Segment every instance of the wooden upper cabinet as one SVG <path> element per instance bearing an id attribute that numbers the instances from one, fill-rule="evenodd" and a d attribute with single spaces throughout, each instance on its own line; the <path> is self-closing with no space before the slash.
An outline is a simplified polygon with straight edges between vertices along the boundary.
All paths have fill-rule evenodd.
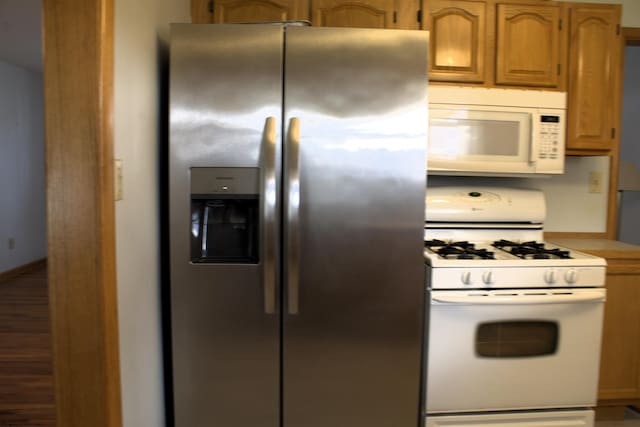
<path id="1" fill-rule="evenodd" d="M 564 90 L 566 85 L 566 69 L 563 65 L 566 54 L 566 37 L 562 25 L 563 10 L 559 3 L 536 0 L 422 0 L 422 8 L 425 12 L 423 28 L 430 30 L 430 49 L 429 78 L 433 81 L 479 84 L 485 86 L 535 87 L 556 90 Z"/>
<path id="2" fill-rule="evenodd" d="M 486 80 L 485 67 L 487 48 L 487 1 L 457 0 L 430 0 L 424 2 L 425 10 L 425 29 L 430 29 L 429 79 L 435 81 L 464 82 L 482 83 Z"/>
<path id="3" fill-rule="evenodd" d="M 568 91 L 567 148 L 579 150 L 610 150 L 617 139 L 616 130 L 619 124 L 620 112 L 620 84 L 621 52 L 622 42 L 619 33 L 619 26 L 621 9 L 619 5 L 607 4 L 600 5 L 579 3 L 566 3 L 569 10 L 570 37 L 569 42 L 569 76 Z"/>
<path id="4" fill-rule="evenodd" d="M 197 23 L 232 23 L 255 22 L 268 22 L 292 20 L 309 20 L 308 0 L 192 0 L 192 22 Z"/>
<path id="5" fill-rule="evenodd" d="M 418 14 L 420 0 L 191 0 L 192 18 L 192 23 L 220 23 L 265 22 L 300 20 L 312 21 L 313 26 L 380 28 L 419 29 Z"/>
<path id="6" fill-rule="evenodd" d="M 311 4 L 312 26 L 343 27 L 380 28 L 396 28 L 396 0 L 372 0 L 362 1 L 328 0 L 311 0 Z"/>
<path id="7" fill-rule="evenodd" d="M 498 3 L 496 11 L 497 26 L 496 47 L 496 85 L 507 85 L 532 86 L 555 88 L 560 86 L 561 82 L 562 46 L 561 31 L 561 7 L 557 4 L 522 4 Z"/>

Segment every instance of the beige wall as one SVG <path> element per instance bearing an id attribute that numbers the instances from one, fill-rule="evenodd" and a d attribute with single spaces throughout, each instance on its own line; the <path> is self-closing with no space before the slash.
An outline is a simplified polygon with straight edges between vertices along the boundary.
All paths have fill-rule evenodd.
<path id="1" fill-rule="evenodd" d="M 115 157 L 124 160 L 124 200 L 116 202 L 116 232 L 118 303 L 123 420 L 123 427 L 160 427 L 165 425 L 164 412 L 160 294 L 159 273 L 159 194 L 158 165 L 160 154 L 159 148 L 160 108 L 159 103 L 161 86 L 159 65 L 161 61 L 160 45 L 168 40 L 168 22 L 187 22 L 189 18 L 189 2 L 184 0 L 115 0 L 115 62 L 114 119 Z"/>
<path id="2" fill-rule="evenodd" d="M 20 66 L 0 61 L 0 273 L 46 257 L 45 162 L 42 73 L 25 69 Z M 14 243 L 13 248 L 9 244 L 10 238 Z"/>
<path id="3" fill-rule="evenodd" d="M 542 190 L 545 196 L 546 204 L 546 218 L 544 222 L 544 230 L 550 232 L 605 232 L 607 220 L 607 192 L 595 193 L 590 193 L 588 184 L 589 174 L 597 171 L 603 178 L 602 189 L 608 188 L 609 160 L 605 155 L 595 157 L 567 157 L 564 174 L 544 177 L 522 178 L 463 177 L 441 176 L 428 176 L 428 186 L 446 185 L 489 186 L 499 186 Z M 583 214 L 588 211 L 588 215 Z"/>

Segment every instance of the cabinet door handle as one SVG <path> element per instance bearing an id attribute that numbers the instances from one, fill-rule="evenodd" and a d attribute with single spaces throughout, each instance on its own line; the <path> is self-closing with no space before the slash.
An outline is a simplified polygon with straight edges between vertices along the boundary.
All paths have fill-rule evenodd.
<path id="1" fill-rule="evenodd" d="M 530 156 L 529 161 L 531 164 L 535 164 L 537 162 L 539 154 L 539 144 L 538 139 L 534 135 L 534 126 L 532 117 L 529 117 L 529 122 L 531 146 Z"/>

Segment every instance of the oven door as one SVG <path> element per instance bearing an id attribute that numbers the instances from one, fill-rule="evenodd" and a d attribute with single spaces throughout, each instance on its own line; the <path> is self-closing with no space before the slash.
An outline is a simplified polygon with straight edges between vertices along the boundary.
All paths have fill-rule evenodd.
<path id="1" fill-rule="evenodd" d="M 534 289 L 477 291 L 431 291 L 427 384 L 427 413 L 436 413 L 580 407 L 593 406 L 596 401 L 605 289 Z"/>

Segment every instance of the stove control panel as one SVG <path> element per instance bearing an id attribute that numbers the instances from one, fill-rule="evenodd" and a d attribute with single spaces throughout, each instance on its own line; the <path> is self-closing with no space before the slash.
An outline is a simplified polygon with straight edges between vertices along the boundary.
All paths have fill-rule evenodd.
<path id="1" fill-rule="evenodd" d="M 580 266 L 576 267 L 517 267 L 511 268 L 507 267 L 493 268 L 479 267 L 435 268 L 428 269 L 428 286 L 432 289 L 507 288 L 538 288 L 561 287 L 603 287 L 605 282 L 605 268 L 601 266 Z"/>
<path id="2" fill-rule="evenodd" d="M 472 222 L 485 223 L 489 222 L 522 223 L 540 224 L 545 220 L 546 209 L 544 193 L 538 190 L 480 186 L 445 186 L 445 187 L 429 187 L 426 194 L 426 200 L 425 221 L 430 222 L 467 223 Z"/>

